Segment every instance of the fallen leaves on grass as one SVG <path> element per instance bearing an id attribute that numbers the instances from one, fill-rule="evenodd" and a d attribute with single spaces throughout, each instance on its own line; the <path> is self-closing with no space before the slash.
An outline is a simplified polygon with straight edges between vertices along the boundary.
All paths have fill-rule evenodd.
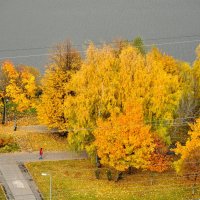
<path id="1" fill-rule="evenodd" d="M 60 137 L 58 134 L 48 133 L 34 133 L 30 132 L 20 131 L 21 132 L 17 132 L 15 136 L 17 142 L 20 146 L 23 152 L 24 151 L 38 151 L 41 147 L 46 151 L 65 151 L 68 149 L 68 145 L 67 138 Z"/>
<path id="2" fill-rule="evenodd" d="M 41 147 L 44 148 L 45 151 L 64 151 L 68 150 L 68 145 L 67 138 L 65 137 L 60 137 L 59 134 L 47 133 L 38 133 L 22 131 L 13 131 L 13 127 L 8 127 L 0 126 L 0 133 L 6 136 L 11 136 L 16 144 L 18 144 L 22 152 L 23 151 L 38 151 Z"/>
<path id="3" fill-rule="evenodd" d="M 52 177 L 53 195 L 53 200 L 86 200 L 90 199 L 101 200 L 149 200 L 162 200 L 166 199 L 168 200 L 187 199 L 192 198 L 192 193 L 190 185 L 186 183 L 183 179 L 175 178 L 175 172 L 167 172 L 159 174 L 157 173 L 154 177 L 154 183 L 155 184 L 151 185 L 150 177 L 151 177 L 149 172 L 138 172 L 134 174 L 127 176 L 122 180 L 118 181 L 120 182 L 108 181 L 105 176 L 101 180 L 96 180 L 94 172 L 96 168 L 89 160 L 75 160 L 71 161 L 61 161 L 29 163 L 26 164 L 44 197 L 44 198 L 48 198 L 49 192 L 49 178 L 41 176 L 41 172 L 46 172 L 50 173 Z M 198 184 L 195 197 L 200 196 L 200 188 Z"/>

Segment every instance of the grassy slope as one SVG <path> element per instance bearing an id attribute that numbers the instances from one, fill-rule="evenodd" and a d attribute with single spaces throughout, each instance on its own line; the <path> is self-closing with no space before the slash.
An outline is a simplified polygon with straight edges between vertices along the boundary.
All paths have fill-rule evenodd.
<path id="1" fill-rule="evenodd" d="M 152 179 L 149 173 L 145 172 L 136 173 L 136 174 L 127 176 L 122 180 L 118 182 L 110 181 L 107 180 L 105 175 L 100 175 L 102 176 L 100 180 L 95 179 L 94 172 L 95 168 L 89 161 L 85 160 L 78 161 L 66 161 L 31 163 L 26 164 L 42 193 L 45 198 L 49 198 L 49 177 L 40 176 L 42 172 L 49 172 L 52 176 L 53 184 L 53 188 L 52 192 L 54 200 L 86 200 L 90 199 L 107 200 L 117 199 L 122 200 L 145 200 L 149 199 L 156 200 L 171 200 L 188 199 L 200 197 L 200 187 L 196 189 L 197 194 L 194 196 L 192 196 L 191 183 L 187 182 L 181 178 L 176 176 L 174 172 L 170 172 L 162 174 L 158 174 L 154 175 Z M 150 183 L 153 179 L 153 184 Z"/>
<path id="2" fill-rule="evenodd" d="M 67 138 L 60 137 L 56 134 L 46 133 L 34 133 L 30 132 L 30 133 L 23 131 L 13 131 L 13 127 L 6 127 L 0 126 L 0 132 L 3 134 L 7 135 L 11 135 L 14 139 L 15 143 L 17 143 L 22 151 L 37 151 L 41 148 L 39 147 L 43 147 L 45 151 L 66 151 L 68 148 Z"/>
<path id="3" fill-rule="evenodd" d="M 37 151 L 41 148 L 40 147 L 44 148 L 45 151 L 65 151 L 68 149 L 68 145 L 67 138 L 60 137 L 56 134 L 46 133 L 33 133 L 19 132 L 18 130 L 14 136 L 16 141 L 19 145 L 20 146 L 22 151 Z"/>
<path id="4" fill-rule="evenodd" d="M 3 190 L 0 184 L 0 200 L 6 200 L 6 198 Z"/>

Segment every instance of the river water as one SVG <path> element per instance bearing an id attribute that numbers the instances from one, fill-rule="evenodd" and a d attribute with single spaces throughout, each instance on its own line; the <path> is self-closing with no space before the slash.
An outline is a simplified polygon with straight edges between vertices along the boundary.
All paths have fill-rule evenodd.
<path id="1" fill-rule="evenodd" d="M 13 62 L 17 64 L 22 63 L 35 66 L 44 72 L 44 67 L 48 60 L 48 56 L 43 54 L 48 53 L 51 46 L 66 39 L 71 39 L 72 41 L 80 51 L 85 51 L 87 41 L 92 41 L 95 43 L 108 42 L 118 38 L 122 38 L 130 40 L 137 36 L 141 36 L 144 40 L 146 44 L 157 44 L 163 51 L 176 57 L 191 62 L 195 59 L 194 51 L 200 40 L 200 0 L 5 0 L 0 0 L 0 59 L 7 57 L 12 57 Z"/>

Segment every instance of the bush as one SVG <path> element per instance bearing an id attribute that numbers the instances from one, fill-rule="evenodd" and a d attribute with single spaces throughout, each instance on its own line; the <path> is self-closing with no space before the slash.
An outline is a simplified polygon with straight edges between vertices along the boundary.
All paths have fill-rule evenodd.
<path id="1" fill-rule="evenodd" d="M 6 135 L 0 134 L 0 153 L 14 152 L 19 150 L 21 148 L 18 146 L 19 145 L 15 143 L 13 137 L 9 135 Z"/>
<path id="2" fill-rule="evenodd" d="M 14 143 L 14 141 L 13 137 L 12 137 L 8 135 L 0 135 L 0 148 L 6 146 L 6 145 Z"/>
<path id="3" fill-rule="evenodd" d="M 18 144 L 14 143 L 13 144 L 9 144 L 4 146 L 5 147 L 0 148 L 0 153 L 4 153 L 15 152 L 20 150 L 20 146 L 19 148 Z"/>

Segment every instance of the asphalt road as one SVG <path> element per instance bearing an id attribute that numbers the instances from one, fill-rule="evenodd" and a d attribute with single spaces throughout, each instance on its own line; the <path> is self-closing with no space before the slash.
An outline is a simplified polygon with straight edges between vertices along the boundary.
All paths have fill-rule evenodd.
<path id="1" fill-rule="evenodd" d="M 24 162 L 30 162 L 39 161 L 39 162 L 55 160 L 67 160 L 82 159 L 87 158 L 87 157 L 86 153 L 82 153 L 78 154 L 74 152 L 45 152 L 43 156 L 43 160 L 39 160 L 39 157 L 38 152 L 26 153 L 28 152 L 24 152 L 20 153 L 16 153 L 0 154 L 0 181 L 4 187 L 6 191 L 7 196 L 9 200 L 40 200 L 41 198 L 40 194 L 38 193 L 38 189 L 34 183 L 30 175 L 26 169 L 23 165 Z"/>

